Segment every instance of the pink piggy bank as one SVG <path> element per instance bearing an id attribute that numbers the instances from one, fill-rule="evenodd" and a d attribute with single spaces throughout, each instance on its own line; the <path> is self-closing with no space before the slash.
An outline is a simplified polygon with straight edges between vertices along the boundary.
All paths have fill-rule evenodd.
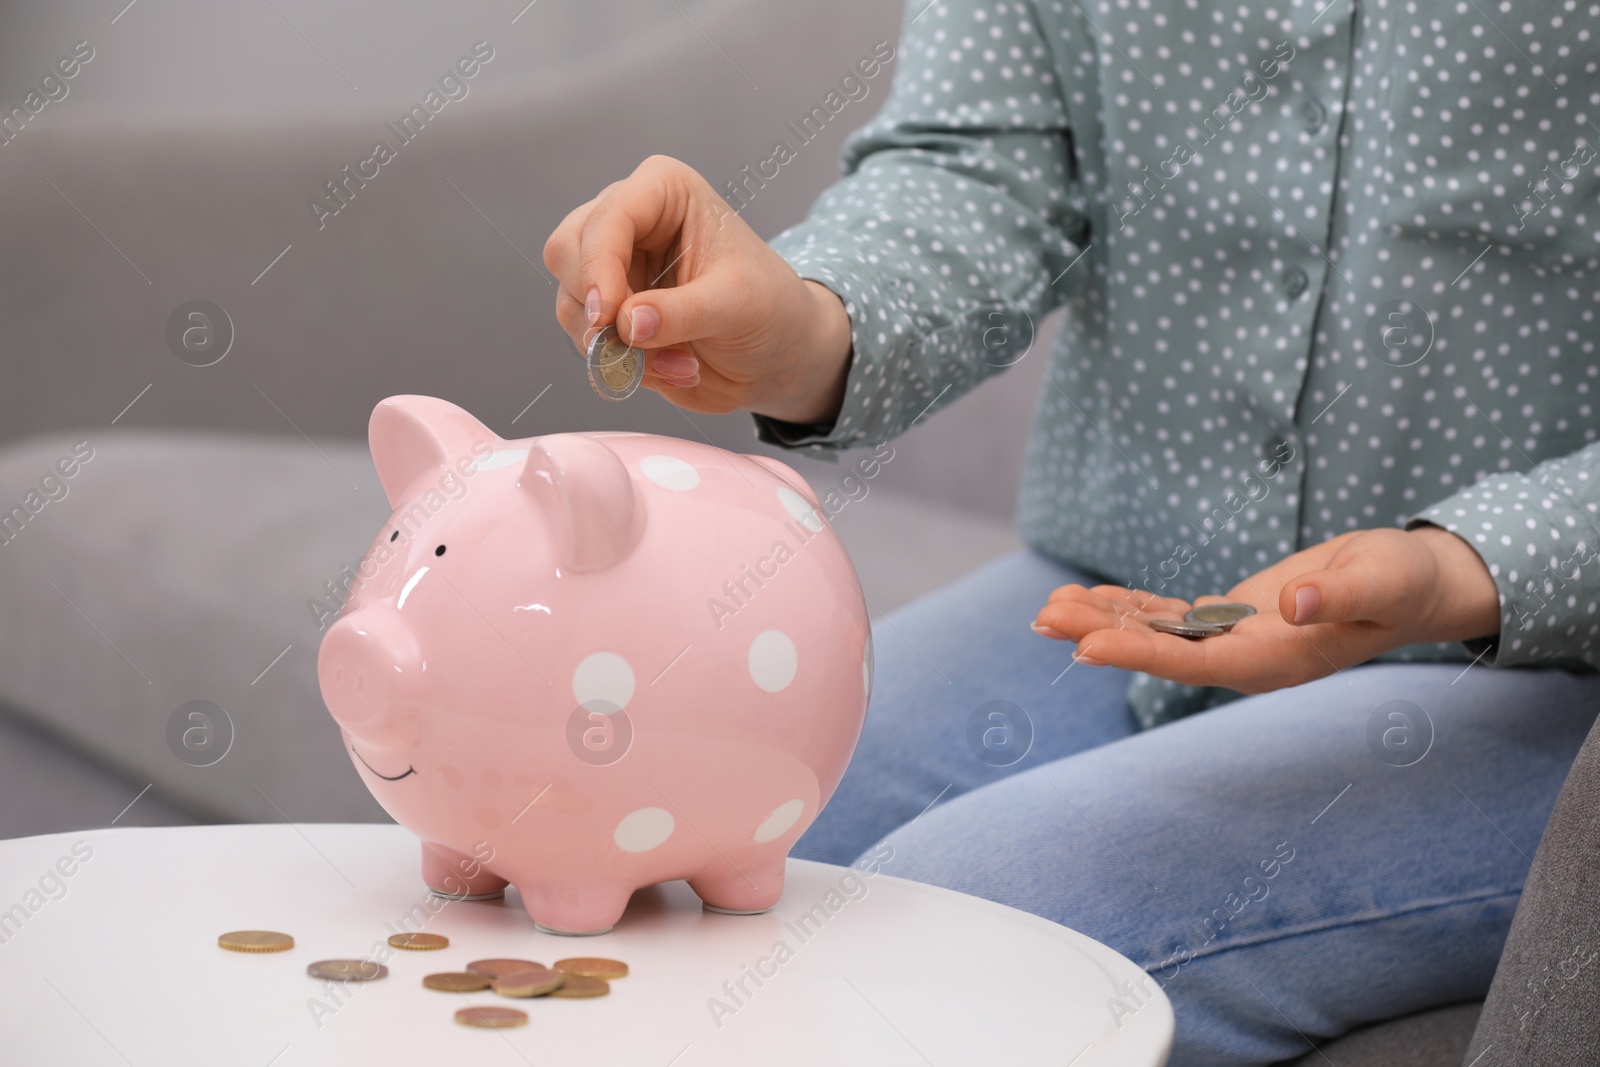
<path id="1" fill-rule="evenodd" d="M 787 852 L 832 795 L 858 739 L 873 677 L 869 623 L 855 570 L 804 479 L 780 461 L 639 433 L 569 433 L 507 442 L 450 402 L 403 395 L 379 403 L 368 425 L 372 455 L 393 514 L 367 552 L 340 617 L 322 640 L 318 668 L 321 690 L 361 776 L 384 809 L 421 838 L 423 879 L 435 891 L 455 896 L 493 896 L 514 884 L 536 926 L 551 933 L 590 934 L 610 930 L 636 888 L 682 877 L 712 910 L 749 914 L 771 908 L 781 897 Z"/>

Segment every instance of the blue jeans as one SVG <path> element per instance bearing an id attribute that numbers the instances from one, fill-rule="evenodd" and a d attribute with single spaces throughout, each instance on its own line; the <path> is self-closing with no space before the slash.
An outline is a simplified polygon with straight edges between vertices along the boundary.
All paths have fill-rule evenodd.
<path id="1" fill-rule="evenodd" d="M 1115 948 L 1150 973 L 1173 1002 L 1178 1025 L 1172 1066 L 1275 1064 L 1361 1024 L 1485 996 L 1534 852 L 1557 795 L 1600 705 L 1600 676 L 1442 664 L 1370 664 L 1288 690 L 1236 700 L 1152 731 L 1138 732 L 1125 701 L 1128 672 L 1071 664 L 1071 647 L 1033 635 L 1027 626 L 1053 587 L 1097 581 L 1036 553 L 1017 552 L 875 623 L 875 689 L 860 744 L 834 798 L 795 848 L 794 855 L 846 865 L 884 840 L 894 849 L 886 872 L 983 897 L 1065 924 Z M 1106 1005 L 1118 1025 L 1139 1008 L 1132 999 Z"/>

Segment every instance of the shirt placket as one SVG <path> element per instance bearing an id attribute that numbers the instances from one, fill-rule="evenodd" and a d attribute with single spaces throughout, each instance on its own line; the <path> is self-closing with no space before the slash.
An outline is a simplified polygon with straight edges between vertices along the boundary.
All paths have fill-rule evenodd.
<path id="1" fill-rule="evenodd" d="M 1290 491 L 1280 498 L 1282 509 L 1301 507 L 1307 461 L 1302 429 L 1315 421 L 1319 413 L 1304 406 L 1315 358 L 1318 321 L 1333 286 L 1351 287 L 1351 280 L 1329 256 L 1335 240 L 1336 212 L 1343 209 L 1340 184 L 1345 153 L 1341 150 L 1342 125 L 1348 110 L 1357 0 L 1335 0 L 1317 17 L 1312 32 L 1294 42 L 1296 49 L 1278 106 L 1283 118 L 1278 156 L 1317 204 L 1316 217 L 1306 217 L 1306 200 L 1275 203 L 1274 225 L 1280 244 L 1283 268 L 1277 279 L 1278 303 L 1272 312 L 1277 336 L 1288 340 L 1273 362 L 1279 381 L 1261 386 L 1267 393 L 1261 398 L 1275 421 L 1262 444 L 1263 459 L 1279 459 L 1288 454 L 1279 477 Z M 1296 513 L 1280 516 L 1287 535 L 1298 549 L 1299 520 Z"/>

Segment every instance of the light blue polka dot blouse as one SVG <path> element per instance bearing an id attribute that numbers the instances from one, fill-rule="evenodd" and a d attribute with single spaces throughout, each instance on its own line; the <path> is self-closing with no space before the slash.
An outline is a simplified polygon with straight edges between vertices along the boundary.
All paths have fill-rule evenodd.
<path id="1" fill-rule="evenodd" d="M 1353 529 L 1434 522 L 1467 538 L 1490 566 L 1502 597 L 1502 629 L 1493 644 L 1408 646 L 1386 659 L 1479 659 L 1480 664 L 1600 668 L 1600 459 L 1595 316 L 1600 296 L 1600 7 L 1593 3 L 1478 0 L 1248 2 L 911 0 L 884 111 L 846 144 L 843 178 L 774 246 L 798 271 L 841 295 L 853 323 L 854 352 L 844 406 L 834 425 L 805 427 L 757 417 L 762 439 L 824 455 L 886 440 L 1013 362 L 1030 325 L 1060 305 L 1066 318 L 1037 407 L 1018 512 L 1021 535 L 1034 547 L 1115 581 L 1183 598 L 1222 591 L 1291 552 Z M 1149 725 L 1235 696 L 1138 677 L 1129 698 Z"/>

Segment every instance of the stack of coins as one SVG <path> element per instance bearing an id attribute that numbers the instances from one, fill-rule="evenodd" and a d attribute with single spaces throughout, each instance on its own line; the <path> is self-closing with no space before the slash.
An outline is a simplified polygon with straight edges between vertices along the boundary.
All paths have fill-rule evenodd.
<path id="1" fill-rule="evenodd" d="M 1189 610 L 1182 621 L 1163 619 L 1152 619 L 1149 623 L 1150 628 L 1156 631 L 1192 639 L 1199 639 L 1227 632 L 1241 620 L 1255 614 L 1257 609 L 1247 604 L 1239 603 L 1215 603 L 1196 607 Z"/>
<path id="2" fill-rule="evenodd" d="M 531 960 L 513 958 L 489 958 L 468 962 L 465 972 L 436 974 L 425 977 L 423 983 L 426 988 L 459 993 L 491 989 L 500 996 L 517 999 L 529 999 L 547 996 L 556 999 L 574 999 L 600 997 L 609 994 L 611 981 L 629 975 L 629 965 L 619 960 L 594 957 L 576 957 L 559 960 L 550 968 Z M 523 1025 L 527 1020 L 526 1014 L 508 1009 L 464 1009 L 456 1013 L 456 1020 L 463 1025 L 486 1028 Z M 486 1017 L 479 1012 L 495 1013 Z"/>
<path id="3" fill-rule="evenodd" d="M 532 998 L 552 993 L 561 987 L 567 977 L 563 973 L 543 967 L 537 967 L 500 976 L 491 980 L 491 988 L 501 996 L 516 998 Z"/>
<path id="4" fill-rule="evenodd" d="M 558 960 L 554 965 L 555 969 L 566 974 L 566 982 L 552 994 L 561 998 L 579 998 L 603 996 L 609 993 L 610 981 L 627 976 L 630 971 L 626 963 L 604 958 L 580 957 Z"/>

